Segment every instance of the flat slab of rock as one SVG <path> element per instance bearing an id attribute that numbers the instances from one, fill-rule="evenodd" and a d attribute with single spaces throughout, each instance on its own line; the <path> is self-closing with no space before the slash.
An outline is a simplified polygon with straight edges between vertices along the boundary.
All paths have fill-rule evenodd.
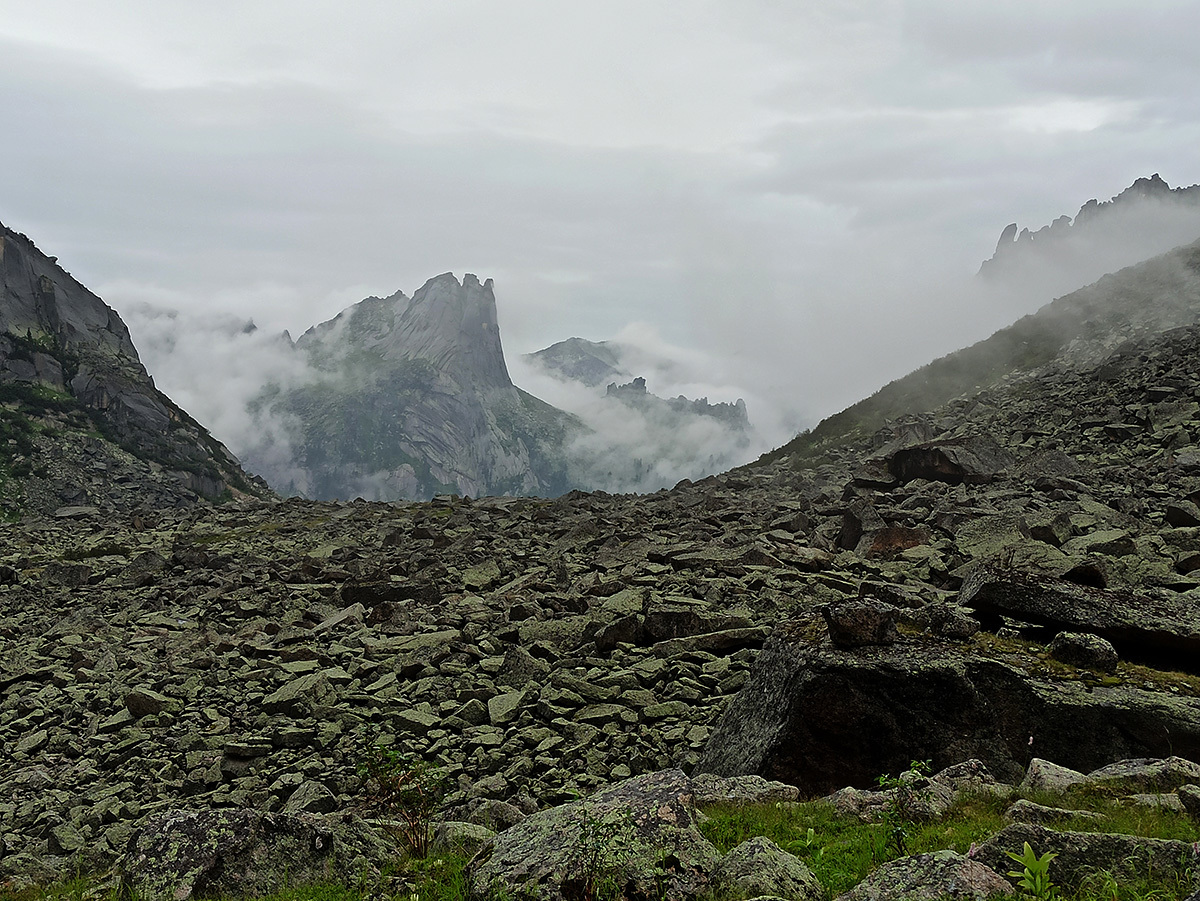
<path id="1" fill-rule="evenodd" d="M 723 777 L 710 773 L 703 773 L 693 777 L 692 782 L 695 804 L 702 805 L 718 803 L 741 804 L 783 802 L 793 802 L 799 800 L 799 791 L 795 786 L 780 782 L 770 781 L 756 775 Z"/>
<path id="2" fill-rule="evenodd" d="M 1084 586 L 1060 579 L 980 566 L 965 580 L 959 595 L 959 603 L 977 612 L 983 618 L 1005 616 L 1062 630 L 1091 632 L 1110 641 L 1120 653 L 1142 656 L 1162 654 L 1173 656 L 1200 654 L 1200 608 L 1190 600 Z"/>

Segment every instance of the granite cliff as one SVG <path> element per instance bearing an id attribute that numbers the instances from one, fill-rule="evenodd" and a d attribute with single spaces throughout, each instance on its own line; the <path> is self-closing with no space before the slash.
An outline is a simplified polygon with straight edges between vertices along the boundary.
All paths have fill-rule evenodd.
<path id="1" fill-rule="evenodd" d="M 266 494 L 266 486 L 249 478 L 226 448 L 156 388 L 140 361 L 126 326 L 115 312 L 24 236 L 0 225 L 0 438 L 0 506 L 6 515 L 76 506 L 128 509 L 140 506 L 158 507 L 224 498 L 240 492 Z"/>
<path id="2" fill-rule="evenodd" d="M 409 298 L 400 292 L 386 298 L 370 297 L 306 332 L 293 344 L 293 352 L 308 363 L 311 378 L 292 387 L 269 386 L 252 406 L 263 421 L 277 423 L 275 434 L 264 428 L 265 442 L 245 453 L 249 464 L 280 492 L 316 498 L 426 499 L 440 493 L 467 495 L 558 495 L 569 489 L 563 445 L 580 426 L 573 418 L 512 385 L 502 351 L 492 282 L 467 273 L 460 282 L 448 272 L 429 280 Z M 271 455 L 271 441 L 284 443 L 291 449 L 285 456 Z"/>

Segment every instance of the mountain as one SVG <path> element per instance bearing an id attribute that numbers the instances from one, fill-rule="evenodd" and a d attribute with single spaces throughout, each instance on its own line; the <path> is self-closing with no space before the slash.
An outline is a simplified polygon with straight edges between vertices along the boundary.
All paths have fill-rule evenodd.
<path id="1" fill-rule="evenodd" d="M 867 791 L 924 761 L 989 797 L 976 860 L 993 860 L 999 836 L 1033 835 L 1039 854 L 1068 841 L 1050 874 L 1075 897 L 1085 870 L 1130 865 L 1113 882 L 1146 878 L 1151 851 L 1172 879 L 1162 897 L 1188 895 L 1195 825 L 1171 813 L 1173 843 L 999 824 L 1029 813 L 1050 778 L 1091 785 L 1067 799 L 1090 812 L 1094 802 L 1185 808 L 1200 772 L 1200 244 L 1117 273 L 887 387 L 760 463 L 644 496 L 573 493 L 555 499 L 439 497 L 428 503 L 260 502 L 163 512 L 145 527 L 91 513 L 50 529 L 41 523 L 5 525 L 0 577 L 0 745 L 4 746 L 1 880 L 52 881 L 118 869 L 137 898 L 187 898 L 197 884 L 214 896 L 339 877 L 395 893 L 397 850 L 358 815 L 368 801 L 358 767 L 379 744 L 446 777 L 437 822 L 487 824 L 458 833 L 483 845 L 479 896 L 561 899 L 563 879 L 534 882 L 547 852 L 595 853 L 595 823 L 612 809 L 610 783 L 621 783 L 623 824 L 681 823 L 691 806 L 752 799 L 775 805 L 802 798 L 825 838 L 796 850 L 814 864 L 891 796 Z M 645 897 L 697 901 L 712 894 L 682 890 L 679 873 L 751 859 L 747 852 L 663 841 L 628 863 L 645 868 Z M 355 329 L 352 313 L 305 341 L 376 359 L 417 298 L 368 302 L 358 342 L 336 343 L 334 333 Z M 954 795 L 945 776 L 915 783 L 935 819 Z M 570 830 L 546 828 L 545 812 L 572 802 Z M 830 898 L 856 882 L 822 870 Z M 910 874 L 955 857 L 907 859 Z M 156 869 L 168 857 L 187 875 Z M 239 878 L 271 872 L 270 886 Z M 922 834 L 949 834 L 943 820 Z"/>
<path id="2" fill-rule="evenodd" d="M 0 436 L 0 508 L 9 518 L 23 512 L 48 512 L 62 507 L 95 505 L 123 510 L 143 506 L 167 506 L 219 499 L 238 493 L 263 494 L 267 486 L 249 478 L 226 448 L 156 388 L 139 359 L 126 326 L 117 313 L 34 246 L 27 237 L 0 225 Z"/>
<path id="3" fill-rule="evenodd" d="M 1109 201 L 1088 200 L 1073 218 L 1063 215 L 1035 231 L 1011 223 L 1003 229 L 993 256 L 982 264 L 979 275 L 993 281 L 1047 281 L 1053 289 L 1072 289 L 1123 266 L 1133 264 L 1200 237 L 1200 185 L 1172 189 L 1158 174 L 1138 179 Z"/>
<path id="4" fill-rule="evenodd" d="M 824 459 L 827 453 L 850 442 L 879 441 L 892 421 L 928 412 L 956 398 L 984 397 L 992 390 L 1018 380 L 1026 385 L 1030 379 L 1046 377 L 1047 367 L 1075 368 L 1094 363 L 1127 341 L 1200 322 L 1200 241 L 1105 276 L 1091 285 L 1060 298 L 976 344 L 936 360 L 887 385 L 869 397 L 828 418 L 762 458 L 763 462 L 789 457 L 810 463 Z"/>
<path id="5" fill-rule="evenodd" d="M 279 491 L 315 498 L 419 499 L 445 493 L 474 496 L 514 494 L 559 495 L 570 488 L 563 446 L 580 427 L 576 420 L 513 385 L 503 356 L 492 283 L 467 273 L 460 282 L 448 272 L 429 280 L 408 299 L 401 291 L 386 298 L 370 297 L 306 332 L 290 346 L 295 358 L 307 367 L 307 375 L 294 385 L 272 384 L 251 405 L 262 426 L 262 440 L 245 454 L 249 465 Z"/>
<path id="6" fill-rule="evenodd" d="M 580 383 L 590 387 L 605 385 L 619 378 L 628 378 L 631 374 L 621 365 L 621 348 L 613 342 L 593 342 L 575 336 L 525 356 L 527 360 L 553 375 Z"/>

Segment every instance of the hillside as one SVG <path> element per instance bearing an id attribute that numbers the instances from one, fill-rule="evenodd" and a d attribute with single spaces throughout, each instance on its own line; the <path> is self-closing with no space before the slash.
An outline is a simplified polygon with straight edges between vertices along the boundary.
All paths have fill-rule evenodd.
<path id="1" fill-rule="evenodd" d="M 98 507 L 105 510 L 167 507 L 223 499 L 239 493 L 266 494 L 266 486 L 248 476 L 225 447 L 155 387 L 139 359 L 127 328 L 118 315 L 24 236 L 0 225 L 0 512 L 7 517 L 71 507 Z"/>
<path id="2" fill-rule="evenodd" d="M 363 820 L 360 762 L 378 742 L 439 767 L 449 784 L 437 818 L 467 825 L 488 850 L 476 869 L 515 891 L 532 870 L 504 870 L 555 844 L 515 845 L 522 832 L 490 833 L 600 789 L 622 810 L 645 802 L 680 815 L 713 778 L 763 776 L 784 786 L 725 782 L 808 798 L 904 772 L 915 759 L 1006 789 L 1046 762 L 1087 773 L 1131 757 L 1200 761 L 1200 689 L 1196 613 L 1200 587 L 1200 331 L 1193 246 L 1101 282 L 874 399 L 808 445 L 753 466 L 642 497 L 572 492 L 556 500 L 498 498 L 403 504 L 244 501 L 215 511 L 164 512 L 138 530 L 98 515 L 4 526 L 0 572 L 0 736 L 14 763 L 0 778 L 3 877 L 46 879 L 76 867 L 103 868 L 186 816 L 233 817 L 346 841 L 322 866 L 377 873 L 388 856 Z M 693 898 L 718 856 L 681 859 L 664 898 Z M 546 900 L 564 897 L 557 882 L 530 889 Z M 919 396 L 925 412 L 902 411 L 903 398 Z"/>

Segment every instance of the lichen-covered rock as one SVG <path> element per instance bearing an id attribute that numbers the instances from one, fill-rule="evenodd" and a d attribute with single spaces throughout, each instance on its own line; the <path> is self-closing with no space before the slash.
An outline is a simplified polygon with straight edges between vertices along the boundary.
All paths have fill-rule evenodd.
<path id="1" fill-rule="evenodd" d="M 1072 819 L 1081 819 L 1099 822 L 1105 819 L 1104 815 L 1089 811 L 1054 807 L 1038 804 L 1026 799 L 1019 799 L 1006 810 L 1004 816 L 1009 822 L 1043 825 L 1052 825 L 1062 823 Z"/>
<path id="2" fill-rule="evenodd" d="M 1086 777 L 1086 782 L 1090 784 L 1119 783 L 1130 790 L 1155 791 L 1172 791 L 1181 785 L 1200 781 L 1200 763 L 1171 755 L 1165 758 L 1137 758 L 1121 760 L 1091 771 Z"/>
<path id="3" fill-rule="evenodd" d="M 979 901 L 1000 895 L 1007 896 L 1016 894 L 1011 884 L 990 867 L 952 851 L 942 851 L 900 858 L 881 865 L 856 887 L 838 897 L 835 901 L 941 901 L 946 898 Z"/>
<path id="4" fill-rule="evenodd" d="M 866 646 L 892 644 L 898 639 L 896 624 L 898 610 L 891 605 L 872 598 L 861 598 L 840 603 L 828 605 L 821 610 L 827 624 L 830 638 L 836 647 L 849 649 Z"/>
<path id="5" fill-rule="evenodd" d="M 780 782 L 770 781 L 756 775 L 723 777 L 710 773 L 701 773 L 692 778 L 692 786 L 695 803 L 701 805 L 717 803 L 738 804 L 784 802 L 790 802 L 799 800 L 799 791 L 795 786 Z"/>
<path id="6" fill-rule="evenodd" d="M 1049 653 L 1054 659 L 1073 665 L 1110 673 L 1115 672 L 1119 658 L 1116 650 L 1110 642 L 1099 636 L 1087 633 L 1063 631 L 1057 634 L 1049 646 Z"/>
<path id="7" fill-rule="evenodd" d="M 720 858 L 715 848 L 698 832 L 690 783 L 680 770 L 668 770 L 626 780 L 586 799 L 534 814 L 496 836 L 479 851 L 468 868 L 472 890 L 480 894 L 497 891 L 549 901 L 583 896 L 585 890 L 610 881 L 629 897 L 675 899 L 691 898 L 708 888 Z"/>
<path id="8" fill-rule="evenodd" d="M 176 810 L 150 816 L 132 837 L 120 866 L 122 889 L 145 901 L 178 901 L 207 896 L 252 895 L 269 894 L 285 883 L 294 885 L 359 875 L 382 863 L 393 850 L 361 822 L 303 814 L 264 814 L 244 808 L 194 811 Z"/>
<path id="9" fill-rule="evenodd" d="M 1112 872 L 1116 877 L 1147 876 L 1157 879 L 1184 878 L 1197 863 L 1194 845 L 1185 842 L 1115 834 L 1058 831 L 1031 824 L 1013 824 L 979 846 L 976 855 L 978 861 L 998 871 L 1006 872 L 1013 869 L 1007 852 L 1021 853 L 1027 841 L 1039 856 L 1051 851 L 1058 855 L 1050 865 L 1049 875 L 1056 885 L 1075 891 L 1089 874 L 1098 870 Z"/>
<path id="10" fill-rule="evenodd" d="M 772 896 L 800 901 L 823 901 L 826 892 L 823 887 L 803 861 L 782 849 L 768 838 L 760 836 L 743 842 L 728 852 L 714 874 L 714 881 L 725 893 L 746 898 Z"/>
<path id="11" fill-rule="evenodd" d="M 1040 790 L 1057 792 L 1086 781 L 1086 775 L 1080 772 L 1044 759 L 1036 757 L 1030 760 L 1026 773 L 1018 787 L 1022 791 Z"/>

